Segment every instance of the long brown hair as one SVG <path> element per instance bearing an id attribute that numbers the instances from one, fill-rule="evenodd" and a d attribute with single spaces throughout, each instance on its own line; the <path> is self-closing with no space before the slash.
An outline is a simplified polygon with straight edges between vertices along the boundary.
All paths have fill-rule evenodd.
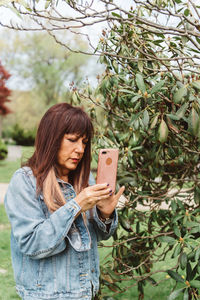
<path id="1" fill-rule="evenodd" d="M 43 192 L 44 196 L 44 200 L 51 211 L 54 211 L 65 204 L 65 200 L 59 187 L 59 185 L 56 179 L 56 172 L 57 154 L 60 148 L 64 134 L 76 134 L 81 137 L 85 135 L 88 140 L 85 149 L 83 157 L 75 170 L 69 173 L 69 181 L 73 186 L 77 194 L 80 193 L 81 190 L 88 186 L 89 175 L 90 173 L 91 151 L 91 140 L 93 133 L 93 128 L 91 120 L 81 107 L 74 107 L 66 103 L 60 103 L 51 107 L 44 115 L 40 122 L 37 133 L 35 143 L 35 152 L 25 165 L 31 168 L 36 179 L 37 185 L 37 192 Z"/>

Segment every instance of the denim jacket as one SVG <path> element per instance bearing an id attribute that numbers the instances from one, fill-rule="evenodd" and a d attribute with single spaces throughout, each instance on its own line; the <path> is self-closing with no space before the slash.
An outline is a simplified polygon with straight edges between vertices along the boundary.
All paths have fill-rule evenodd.
<path id="1" fill-rule="evenodd" d="M 30 168 L 25 167 L 16 171 L 11 180 L 5 198 L 5 206 L 7 214 L 11 223 L 11 253 L 17 292 L 24 300 L 65 299 L 91 299 L 93 293 L 97 293 L 99 286 L 99 260 L 98 255 L 97 242 L 103 239 L 108 239 L 115 231 L 117 224 L 117 215 L 116 210 L 108 233 L 105 225 L 99 218 L 95 207 L 92 211 L 85 212 L 87 220 L 85 224 L 81 213 L 75 220 L 75 217 L 81 209 L 74 199 L 76 195 L 74 189 L 70 184 L 59 181 L 63 193 L 66 200 L 66 204 L 51 214 L 47 208 L 42 195 L 36 195 L 36 180 Z M 90 185 L 95 184 L 94 179 L 90 177 Z"/>

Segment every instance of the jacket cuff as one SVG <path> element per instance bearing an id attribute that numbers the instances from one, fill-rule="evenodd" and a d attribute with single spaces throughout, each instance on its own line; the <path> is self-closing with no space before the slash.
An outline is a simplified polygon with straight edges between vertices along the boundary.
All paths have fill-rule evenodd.
<path id="1" fill-rule="evenodd" d="M 115 230 L 118 222 L 118 217 L 116 209 L 114 211 L 111 216 L 112 221 L 109 225 L 109 230 L 106 229 L 108 229 L 108 225 L 107 225 L 102 221 L 101 220 L 98 215 L 97 208 L 95 205 L 94 210 L 94 219 L 96 222 L 98 226 L 103 232 L 108 233 L 109 233 Z"/>
<path id="2" fill-rule="evenodd" d="M 78 204 L 73 198 L 72 200 L 71 200 L 64 205 L 66 212 L 68 213 L 70 212 L 72 216 L 73 217 L 74 217 L 81 211 L 81 207 Z"/>

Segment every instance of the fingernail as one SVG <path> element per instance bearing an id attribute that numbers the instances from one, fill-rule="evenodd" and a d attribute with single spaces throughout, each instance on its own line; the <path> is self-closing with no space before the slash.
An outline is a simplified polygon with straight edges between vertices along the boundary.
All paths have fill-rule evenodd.
<path id="1" fill-rule="evenodd" d="M 112 189 L 108 192 L 112 193 Z"/>
<path id="2" fill-rule="evenodd" d="M 106 185 L 109 186 L 109 183 Z"/>

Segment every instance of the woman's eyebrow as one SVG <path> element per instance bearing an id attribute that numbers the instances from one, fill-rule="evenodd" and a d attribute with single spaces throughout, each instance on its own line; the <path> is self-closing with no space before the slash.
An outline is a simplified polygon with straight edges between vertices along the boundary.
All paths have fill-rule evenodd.
<path id="1" fill-rule="evenodd" d="M 80 136 L 74 133 L 65 133 L 65 135 L 71 136 L 75 136 L 75 137 L 79 138 Z"/>

